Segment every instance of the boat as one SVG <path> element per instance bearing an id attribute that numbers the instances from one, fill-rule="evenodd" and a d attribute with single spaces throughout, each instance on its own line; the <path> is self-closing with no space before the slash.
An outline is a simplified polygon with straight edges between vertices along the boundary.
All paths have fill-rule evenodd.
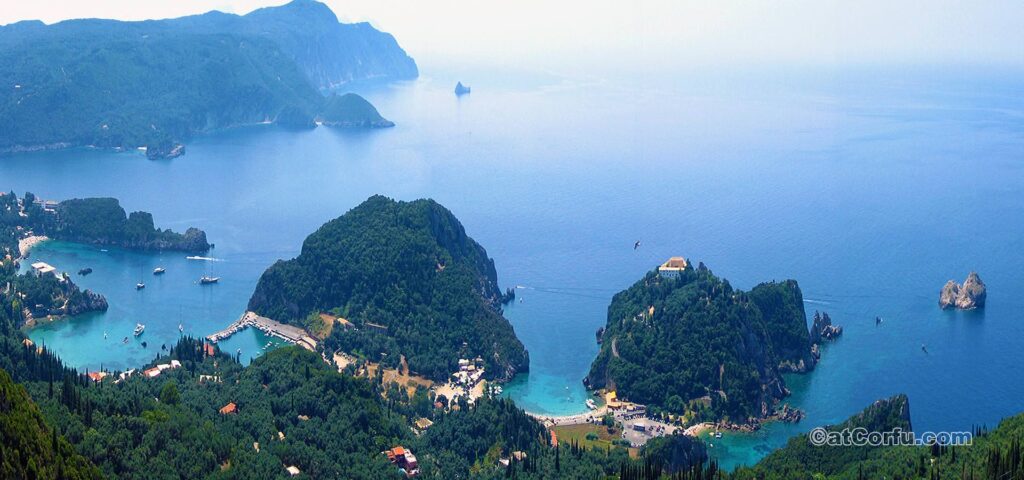
<path id="1" fill-rule="evenodd" d="M 184 330 L 183 324 L 179 323 L 178 328 L 179 332 L 183 332 Z"/>
<path id="2" fill-rule="evenodd" d="M 153 270 L 153 274 L 155 275 L 159 275 L 165 273 L 166 270 L 162 267 L 157 267 Z"/>
<path id="3" fill-rule="evenodd" d="M 78 272 L 79 275 L 84 276 L 89 274 L 93 272 L 93 268 L 86 268 L 80 269 Z"/>
<path id="4" fill-rule="evenodd" d="M 593 410 L 597 409 L 596 404 L 593 399 L 587 399 L 586 402 L 587 407 L 592 410 Z"/>
<path id="5" fill-rule="evenodd" d="M 128 343 L 129 337 L 126 336 L 125 338 L 124 336 L 123 343 Z"/>
<path id="6" fill-rule="evenodd" d="M 145 284 L 141 282 L 140 282 L 136 284 L 136 289 L 139 290 L 143 289 L 145 288 Z"/>
<path id="7" fill-rule="evenodd" d="M 715 438 L 722 438 L 722 433 L 719 431 L 714 434 Z"/>
<path id="8" fill-rule="evenodd" d="M 145 329 L 145 325 L 142 324 L 138 322 L 133 332 L 133 336 L 138 336 L 142 334 L 143 333 Z"/>
<path id="9" fill-rule="evenodd" d="M 217 283 L 218 282 L 220 278 L 218 277 L 213 277 L 204 275 L 200 278 L 199 282 L 201 285 L 212 284 Z"/>

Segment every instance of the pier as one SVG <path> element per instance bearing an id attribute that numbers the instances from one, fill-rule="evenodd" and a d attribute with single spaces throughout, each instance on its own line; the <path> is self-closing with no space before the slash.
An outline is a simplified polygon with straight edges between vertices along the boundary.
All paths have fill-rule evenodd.
<path id="1" fill-rule="evenodd" d="M 262 317 L 250 311 L 225 328 L 206 337 L 210 342 L 214 343 L 228 338 L 234 334 L 248 327 L 256 328 L 268 335 L 276 337 L 291 343 L 296 344 L 314 352 L 317 346 L 317 341 L 302 328 L 281 323 L 266 317 Z"/>

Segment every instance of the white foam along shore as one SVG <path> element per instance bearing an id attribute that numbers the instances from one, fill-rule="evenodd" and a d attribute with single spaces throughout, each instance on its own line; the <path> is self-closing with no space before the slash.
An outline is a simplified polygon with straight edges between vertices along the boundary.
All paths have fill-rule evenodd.
<path id="1" fill-rule="evenodd" d="M 49 238 L 45 236 L 37 235 L 32 235 L 19 240 L 19 258 L 23 258 L 27 255 L 31 248 L 45 241 L 49 240 Z"/>

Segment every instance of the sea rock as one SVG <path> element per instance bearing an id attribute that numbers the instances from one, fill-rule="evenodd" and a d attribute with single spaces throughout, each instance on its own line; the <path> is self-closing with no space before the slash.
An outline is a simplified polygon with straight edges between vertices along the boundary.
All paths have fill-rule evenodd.
<path id="1" fill-rule="evenodd" d="M 183 144 L 163 141 L 146 147 L 146 157 L 151 160 L 162 159 L 170 159 L 178 157 L 185 153 L 185 147 Z"/>
<path id="2" fill-rule="evenodd" d="M 460 80 L 457 84 L 453 92 L 458 96 L 459 96 L 471 93 L 471 87 L 463 85 Z"/>
<path id="3" fill-rule="evenodd" d="M 959 285 L 954 281 L 949 279 L 940 292 L 939 304 L 941 309 L 955 308 L 963 310 L 969 310 L 984 307 L 987 295 L 987 290 L 985 285 L 976 272 L 971 271 L 963 285 Z"/>
<path id="4" fill-rule="evenodd" d="M 823 341 L 831 341 L 836 339 L 843 334 L 843 328 L 838 325 L 834 326 L 828 313 L 820 313 L 816 311 L 813 318 L 812 328 L 810 334 L 812 343 L 817 344 Z"/>
<path id="5" fill-rule="evenodd" d="M 956 306 L 956 302 L 959 295 L 959 285 L 953 280 L 949 280 L 940 291 L 940 297 L 939 302 L 940 308 L 945 309 L 951 308 Z"/>

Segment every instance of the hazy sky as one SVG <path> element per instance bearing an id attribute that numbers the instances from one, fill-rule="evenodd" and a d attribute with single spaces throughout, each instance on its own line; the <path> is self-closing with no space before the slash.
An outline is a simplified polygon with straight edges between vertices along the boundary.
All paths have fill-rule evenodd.
<path id="1" fill-rule="evenodd" d="M 659 65 L 738 63 L 856 64 L 861 63 L 985 63 L 1024 66 L 1024 0 L 969 1 L 817 0 L 749 1 L 733 0 L 642 0 L 631 2 L 616 0 L 551 1 L 547 0 L 486 1 L 446 0 L 324 0 L 343 21 L 367 21 L 395 35 L 410 54 L 419 59 L 485 59 L 496 62 L 514 61 L 552 66 L 564 62 L 608 62 L 609 57 Z M 0 23 L 37 18 L 49 23 L 69 18 L 94 17 L 129 19 L 164 18 L 204 12 L 213 9 L 243 14 L 261 6 L 281 4 L 282 0 L 0 0 Z"/>

